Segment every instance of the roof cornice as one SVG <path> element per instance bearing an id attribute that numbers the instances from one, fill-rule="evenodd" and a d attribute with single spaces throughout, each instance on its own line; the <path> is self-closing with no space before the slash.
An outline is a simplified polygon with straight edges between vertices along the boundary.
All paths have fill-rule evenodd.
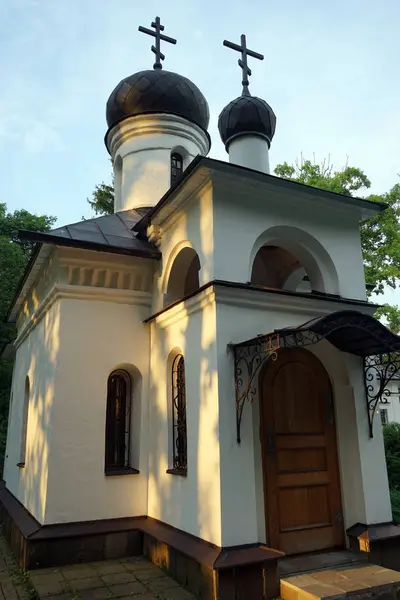
<path id="1" fill-rule="evenodd" d="M 386 203 L 377 203 L 370 200 L 348 196 L 325 190 L 254 170 L 245 167 L 198 155 L 184 172 L 181 178 L 175 186 L 171 187 L 153 208 L 141 219 L 134 225 L 133 230 L 143 232 L 147 229 L 153 218 L 181 192 L 185 195 L 185 188 L 200 170 L 208 172 L 211 177 L 215 174 L 225 177 L 233 183 L 238 180 L 259 186 L 264 186 L 268 189 L 273 189 L 278 192 L 300 195 L 307 198 L 311 201 L 323 201 L 335 206 L 343 206 L 358 213 L 360 220 L 365 220 L 378 214 L 389 207 Z"/>

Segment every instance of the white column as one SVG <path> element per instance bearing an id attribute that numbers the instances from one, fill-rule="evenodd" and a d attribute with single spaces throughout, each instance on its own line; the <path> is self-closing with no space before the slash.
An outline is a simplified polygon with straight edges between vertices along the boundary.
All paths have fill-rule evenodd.
<path id="1" fill-rule="evenodd" d="M 269 156 L 269 147 L 268 142 L 264 137 L 253 135 L 242 135 L 230 141 L 228 149 L 229 157 L 229 162 L 238 165 L 269 174 L 270 173 Z"/>
<path id="2" fill-rule="evenodd" d="M 197 125 L 179 116 L 159 113 L 139 115 L 128 118 L 114 126 L 109 132 L 106 139 L 106 144 L 113 159 L 115 180 L 115 212 L 130 209 L 155 206 L 171 186 L 171 153 L 176 152 L 182 156 L 184 170 L 198 154 L 206 156 L 210 147 L 209 135 Z"/>

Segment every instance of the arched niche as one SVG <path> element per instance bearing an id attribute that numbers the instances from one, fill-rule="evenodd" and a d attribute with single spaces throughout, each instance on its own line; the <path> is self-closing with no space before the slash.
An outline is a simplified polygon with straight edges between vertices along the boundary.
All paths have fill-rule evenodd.
<path id="1" fill-rule="evenodd" d="M 254 285 L 293 291 L 309 292 L 314 291 L 322 293 L 339 294 L 339 284 L 337 272 L 331 257 L 322 245 L 313 236 L 298 228 L 287 226 L 278 226 L 270 229 L 259 236 L 252 249 L 249 268 L 250 282 Z"/>
<path id="2" fill-rule="evenodd" d="M 164 306 L 172 303 L 195 291 L 199 288 L 199 272 L 201 267 L 199 258 L 196 252 L 191 246 L 187 245 L 179 249 L 173 256 L 167 269 L 164 284 Z"/>
<path id="3" fill-rule="evenodd" d="M 142 374 L 136 366 L 130 363 L 123 362 L 112 367 L 107 377 L 106 390 L 107 391 L 108 382 L 111 375 L 117 372 L 125 373 L 129 378 L 130 408 L 129 420 L 130 422 L 129 457 L 129 465 L 134 469 L 139 470 L 140 460 L 140 452 L 141 434 L 142 428 L 141 424 L 142 414 Z"/>

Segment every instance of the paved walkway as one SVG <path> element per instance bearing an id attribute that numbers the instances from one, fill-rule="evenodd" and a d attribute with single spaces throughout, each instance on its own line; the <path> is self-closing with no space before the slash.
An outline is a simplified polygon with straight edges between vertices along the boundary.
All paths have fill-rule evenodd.
<path id="1" fill-rule="evenodd" d="M 57 569 L 47 569 L 35 570 L 27 574 L 20 569 L 13 556 L 4 538 L 0 535 L 0 600 L 79 600 L 103 600 L 117 598 L 121 600 L 128 598 L 132 600 L 195 600 L 194 596 L 149 561 L 143 558 L 132 558 L 74 565 Z"/>

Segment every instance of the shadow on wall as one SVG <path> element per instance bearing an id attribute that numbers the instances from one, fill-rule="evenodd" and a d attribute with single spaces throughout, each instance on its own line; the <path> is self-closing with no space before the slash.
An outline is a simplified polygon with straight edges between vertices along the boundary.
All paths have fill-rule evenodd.
<path id="1" fill-rule="evenodd" d="M 151 323 L 151 358 L 150 421 L 152 445 L 149 449 L 149 485 L 150 515 L 194 535 L 219 543 L 221 527 L 220 514 L 219 447 L 217 378 L 216 367 L 215 306 L 210 305 L 190 315 L 187 307 L 177 321 L 162 328 L 159 324 Z M 167 474 L 166 470 L 172 466 L 172 392 L 165 388 L 171 385 L 171 375 L 165 371 L 171 368 L 171 358 L 179 351 L 184 357 L 185 363 L 187 432 L 187 477 Z M 212 259 L 211 249 L 203 247 L 202 252 L 206 265 L 200 263 L 198 255 L 194 248 L 188 246 L 183 248 L 175 255 L 164 290 L 164 305 L 182 297 L 199 287 L 199 269 L 205 267 L 209 269 Z M 197 232 L 186 230 L 186 238 L 205 240 L 201 233 L 206 229 L 204 220 L 213 216 L 203 214 L 196 221 Z M 164 430 L 168 422 L 168 433 Z"/>
<path id="2" fill-rule="evenodd" d="M 13 388 L 7 445 L 5 472 L 7 486 L 40 522 L 45 521 L 47 481 L 49 462 L 49 445 L 52 432 L 51 427 L 54 399 L 54 393 L 59 349 L 60 331 L 60 305 L 56 302 L 36 325 L 35 329 L 31 331 L 18 350 L 15 367 L 15 380 Z"/>

